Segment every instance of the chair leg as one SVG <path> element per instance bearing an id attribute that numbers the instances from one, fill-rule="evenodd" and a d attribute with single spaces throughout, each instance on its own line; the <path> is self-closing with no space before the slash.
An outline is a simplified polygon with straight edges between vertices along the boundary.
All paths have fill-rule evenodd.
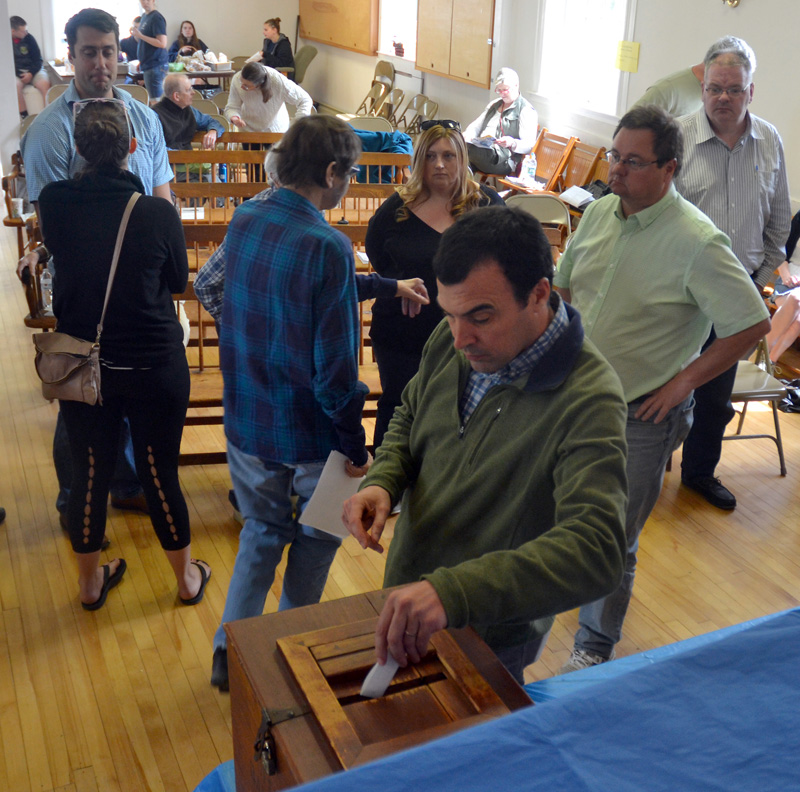
<path id="1" fill-rule="evenodd" d="M 787 476 L 787 471 L 780 429 L 777 404 L 775 401 L 771 401 L 775 430 L 775 437 L 779 455 L 780 463 L 781 476 Z"/>
<path id="2" fill-rule="evenodd" d="M 737 427 L 735 434 L 740 436 L 747 411 L 748 402 L 745 401 L 743 404 L 742 409 L 739 415 L 739 419 Z"/>

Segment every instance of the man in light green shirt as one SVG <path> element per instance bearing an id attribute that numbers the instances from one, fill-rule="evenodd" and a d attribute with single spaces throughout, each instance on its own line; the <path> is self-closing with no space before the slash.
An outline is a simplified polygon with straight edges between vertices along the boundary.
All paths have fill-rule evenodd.
<path id="1" fill-rule="evenodd" d="M 646 92 L 634 105 L 655 104 L 676 117 L 687 115 L 694 112 L 702 107 L 702 83 L 705 64 L 701 63 L 692 67 L 680 70 L 661 79 L 648 88 Z"/>
<path id="2" fill-rule="evenodd" d="M 581 312 L 587 334 L 619 375 L 629 409 L 627 426 L 629 503 L 626 518 L 627 552 L 625 576 L 618 591 L 581 609 L 575 647 L 562 673 L 612 659 L 633 588 L 638 537 L 659 495 L 668 458 L 684 439 L 691 425 L 692 391 L 736 362 L 769 330 L 768 313 L 756 289 L 731 250 L 729 239 L 700 211 L 677 193 L 672 182 L 681 165 L 683 142 L 680 127 L 668 113 L 652 104 L 633 108 L 619 122 L 609 154 L 609 185 L 614 193 L 590 205 L 559 264 L 554 283 L 563 297 Z M 713 322 L 719 337 L 705 352 L 699 353 Z"/>

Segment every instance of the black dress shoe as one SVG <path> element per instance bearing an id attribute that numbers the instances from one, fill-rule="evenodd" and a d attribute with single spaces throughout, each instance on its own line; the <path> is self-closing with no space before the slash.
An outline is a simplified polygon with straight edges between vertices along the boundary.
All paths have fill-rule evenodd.
<path id="1" fill-rule="evenodd" d="M 229 688 L 227 649 L 221 648 L 217 648 L 214 652 L 212 663 L 211 685 L 218 688 L 222 692 L 228 692 Z"/>
<path id="2" fill-rule="evenodd" d="M 735 496 L 721 483 L 720 479 L 712 477 L 699 477 L 692 479 L 682 479 L 683 484 L 701 495 L 712 505 L 723 510 L 731 510 L 735 509 L 737 504 Z"/>

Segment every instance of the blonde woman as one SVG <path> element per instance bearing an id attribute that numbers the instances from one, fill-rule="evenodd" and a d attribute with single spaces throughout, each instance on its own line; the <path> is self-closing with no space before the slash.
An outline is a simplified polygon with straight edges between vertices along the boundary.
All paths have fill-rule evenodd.
<path id="1" fill-rule="evenodd" d="M 467 149 L 457 121 L 424 121 L 422 134 L 417 141 L 409 181 L 381 206 L 370 221 L 366 239 L 366 251 L 372 265 L 381 276 L 400 279 L 416 276 L 422 277 L 430 298 L 430 304 L 422 307 L 417 317 L 412 319 L 406 302 L 380 298 L 374 304 L 370 335 L 381 381 L 382 395 L 379 399 L 374 439 L 375 447 L 379 446 L 406 384 L 417 371 L 423 347 L 430 334 L 444 315 L 436 303 L 437 289 L 431 263 L 441 236 L 464 212 L 483 206 L 503 203 L 497 193 L 473 180 L 468 169 Z"/>

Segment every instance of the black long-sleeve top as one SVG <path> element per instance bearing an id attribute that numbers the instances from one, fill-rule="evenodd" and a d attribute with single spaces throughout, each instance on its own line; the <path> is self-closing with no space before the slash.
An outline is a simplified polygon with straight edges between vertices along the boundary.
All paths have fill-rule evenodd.
<path id="1" fill-rule="evenodd" d="M 39 46 L 34 37 L 29 33 L 21 40 L 12 39 L 16 75 L 19 77 L 22 73 L 27 71 L 34 75 L 38 73 L 41 69 L 43 64 L 43 60 Z"/>
<path id="2" fill-rule="evenodd" d="M 268 39 L 264 39 L 262 50 L 262 64 L 273 68 L 286 67 L 294 68 L 294 59 L 290 42 L 286 36 L 282 34 L 279 39 L 275 44 L 270 53 L 267 46 L 273 43 Z"/>
<path id="3" fill-rule="evenodd" d="M 188 261 L 181 221 L 173 206 L 165 199 L 142 195 L 133 209 L 124 239 L 101 338 L 101 359 L 110 365 L 145 369 L 163 363 L 183 349 L 183 335 L 171 295 L 185 290 L 188 279 Z M 109 170 L 86 173 L 78 178 L 49 183 L 39 195 L 39 210 L 45 244 L 52 254 L 54 268 L 53 307 L 60 331 L 88 340 L 94 340 L 101 313 L 117 234 L 126 204 L 134 191 L 145 192 L 139 177 L 127 171 Z"/>

